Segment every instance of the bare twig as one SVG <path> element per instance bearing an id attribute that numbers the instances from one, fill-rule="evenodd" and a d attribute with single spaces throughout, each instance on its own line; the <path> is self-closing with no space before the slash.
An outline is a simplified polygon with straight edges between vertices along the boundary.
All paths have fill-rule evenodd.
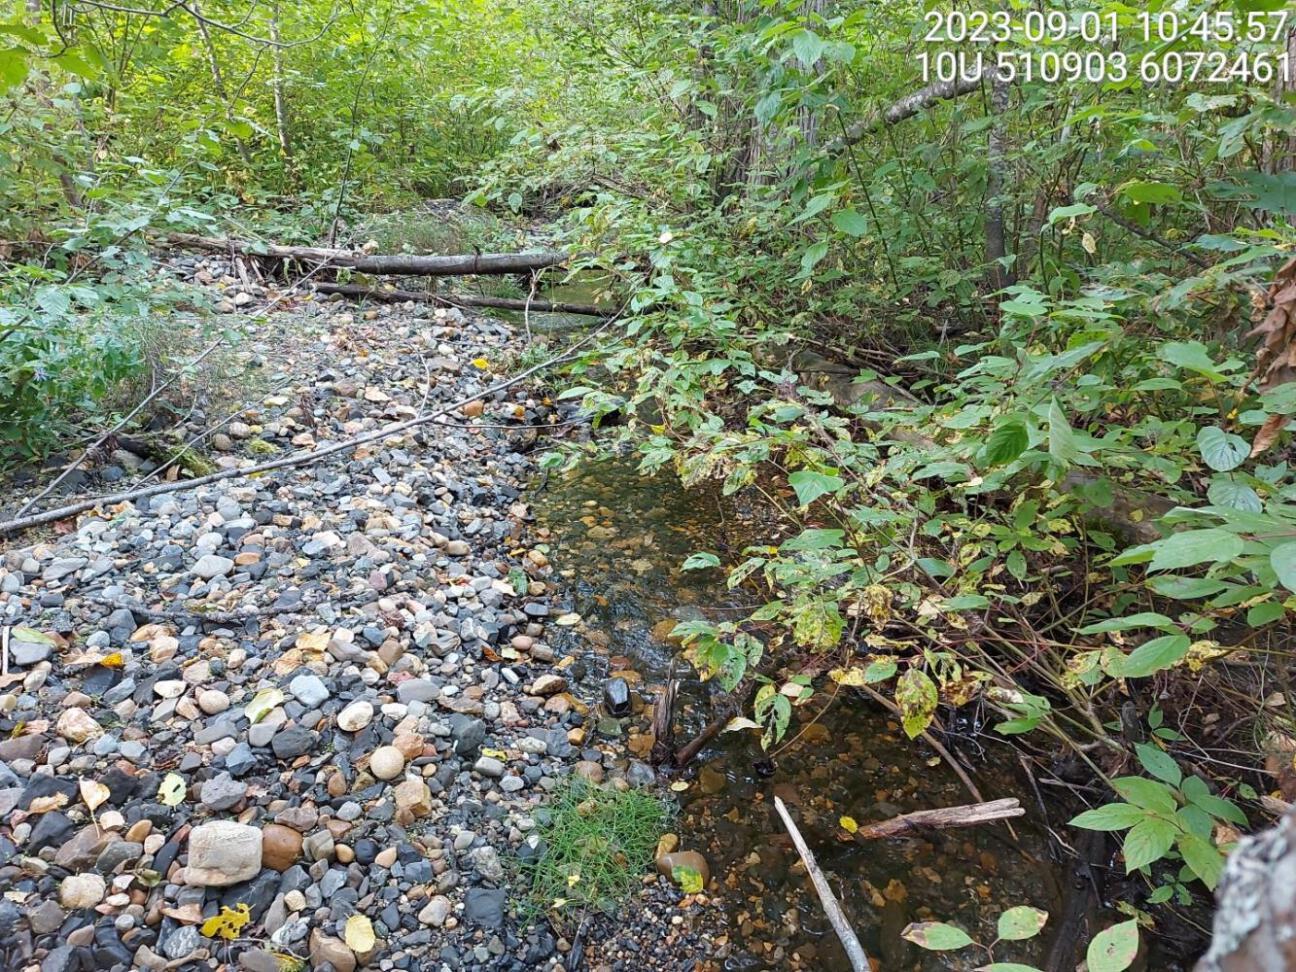
<path id="1" fill-rule="evenodd" d="M 927 828 L 934 829 L 969 826 L 1002 819 L 1021 816 L 1026 812 L 1017 798 L 1006 798 L 984 803 L 912 812 L 860 827 L 855 835 L 857 839 L 876 839 L 898 836 L 912 830 Z"/>
<path id="2" fill-rule="evenodd" d="M 41 513 L 0 522 L 0 536 L 10 535 L 32 527 L 54 522 L 105 505 L 128 502 L 241 477 L 314 463 L 333 455 L 353 450 L 363 445 L 428 424 L 474 401 L 478 401 L 521 382 L 532 375 L 574 357 L 577 351 L 602 334 L 617 318 L 611 318 L 592 331 L 569 349 L 484 390 L 456 401 L 424 416 L 390 425 L 322 448 L 301 451 L 281 458 L 245 468 L 225 470 L 193 479 L 158 485 L 85 500 Z"/>
<path id="3" fill-rule="evenodd" d="M 774 796 L 775 806 L 809 874 L 826 916 L 842 944 L 854 972 L 869 972 L 872 968 L 859 940 L 846 918 L 827 880 L 780 797 Z"/>

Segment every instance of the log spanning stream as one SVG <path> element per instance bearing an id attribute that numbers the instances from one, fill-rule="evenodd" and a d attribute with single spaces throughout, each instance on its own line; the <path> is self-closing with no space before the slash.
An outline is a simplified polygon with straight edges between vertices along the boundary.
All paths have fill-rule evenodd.
<path id="1" fill-rule="evenodd" d="M 824 712 L 817 703 L 804 708 L 787 736 L 800 739 L 770 758 L 753 732 L 722 733 L 680 777 L 685 783 L 675 827 L 683 846 L 705 854 L 731 934 L 726 970 L 849 969 L 845 955 L 827 923 L 773 804 L 780 795 L 793 814 L 868 953 L 892 970 L 972 969 L 987 962 L 983 952 L 927 953 L 899 938 L 907 922 L 938 919 L 960 925 L 980 941 L 992 942 L 998 913 L 1024 903 L 1049 911 L 1057 922 L 1074 879 L 1069 863 L 1052 861 L 1036 799 L 1024 782 L 1011 749 L 981 734 L 956 746 L 987 800 L 1018 796 L 1030 813 L 1015 822 L 1016 840 L 1001 823 L 866 843 L 851 838 L 838 822 L 845 816 L 864 824 L 919 810 L 973 802 L 962 782 L 935 751 L 907 739 L 893 719 L 873 703 L 844 693 Z M 638 694 L 650 703 L 669 678 L 676 649 L 666 636 L 678 619 L 735 617 L 751 607 L 742 595 L 727 591 L 720 571 L 682 572 L 678 567 L 690 553 L 708 549 L 729 562 L 759 533 L 755 514 L 713 492 L 686 490 L 670 475 L 641 479 L 632 460 L 589 463 L 551 481 L 531 496 L 539 527 L 549 533 L 549 559 L 567 581 L 569 604 L 585 621 L 562 647 L 579 658 L 592 689 L 612 671 L 627 672 Z M 679 659 L 675 675 L 684 677 L 675 717 L 680 742 L 714 717 L 706 688 Z M 651 705 L 643 705 L 630 720 L 598 722 L 603 739 L 621 745 L 627 758 L 647 758 Z M 1044 965 L 1053 926 L 1036 941 L 997 950 L 994 959 Z"/>

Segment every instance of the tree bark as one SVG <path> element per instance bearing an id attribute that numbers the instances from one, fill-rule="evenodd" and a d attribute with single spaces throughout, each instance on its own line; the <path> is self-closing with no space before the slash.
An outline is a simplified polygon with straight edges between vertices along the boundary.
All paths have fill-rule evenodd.
<path id="1" fill-rule="evenodd" d="M 522 273 L 560 265 L 567 261 L 567 255 L 554 250 L 512 254 L 491 253 L 455 255 L 371 254 L 348 250 L 303 246 L 286 246 L 229 238 L 216 238 L 184 233 L 172 233 L 165 238 L 175 246 L 226 253 L 236 253 L 253 257 L 351 269 L 365 273 L 422 276 L 439 276 Z"/>
<path id="2" fill-rule="evenodd" d="M 1006 255 L 1006 239 L 1004 219 L 1004 169 L 1006 162 L 1005 137 L 1005 116 L 1009 106 L 1010 84 L 997 71 L 993 79 L 991 95 L 992 124 L 989 130 L 987 149 L 987 171 L 985 233 L 985 254 L 989 286 L 994 290 L 1000 290 L 1014 282 L 1015 276 L 1002 262 Z"/>
<path id="3" fill-rule="evenodd" d="M 479 307 L 545 313 L 560 313 L 598 317 L 611 317 L 614 311 L 602 309 L 594 305 L 542 300 L 532 300 L 475 295 L 442 294 L 394 289 L 379 289 L 358 285 L 321 282 L 314 284 L 315 291 L 325 294 L 336 294 L 385 302 L 399 302 L 410 301 L 427 303 L 444 307 Z"/>
<path id="4" fill-rule="evenodd" d="M 233 117 L 234 103 L 225 84 L 223 75 L 213 42 L 204 20 L 200 17 L 195 17 L 195 23 L 202 39 L 207 56 L 214 88 L 218 96 L 225 105 L 226 121 L 232 121 Z M 244 140 L 238 136 L 234 136 L 238 153 L 246 166 L 250 167 L 252 162 L 249 150 Z M 194 13 L 199 10 L 196 2 L 192 6 Z"/>
<path id="5" fill-rule="evenodd" d="M 273 77 L 272 81 L 274 109 L 281 156 L 287 170 L 292 166 L 292 150 L 285 93 L 283 49 L 280 43 L 279 16 L 280 8 L 277 0 L 271 6 L 269 30 L 273 44 L 272 51 Z"/>
<path id="6" fill-rule="evenodd" d="M 827 149 L 830 154 L 835 154 L 850 144 L 856 143 L 877 129 L 896 124 L 913 117 L 926 108 L 940 101 L 954 99 L 978 90 L 981 84 L 982 75 L 971 78 L 960 78 L 954 81 L 934 83 L 916 91 L 894 102 L 885 108 L 851 125 L 844 136 L 828 144 Z"/>

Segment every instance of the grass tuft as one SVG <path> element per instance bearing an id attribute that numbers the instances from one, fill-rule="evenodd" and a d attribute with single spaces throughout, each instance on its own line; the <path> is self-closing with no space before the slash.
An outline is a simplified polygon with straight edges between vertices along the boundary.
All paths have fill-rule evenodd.
<path id="1" fill-rule="evenodd" d="M 636 889 L 643 873 L 651 866 L 657 841 L 670 816 L 666 803 L 650 792 L 638 789 L 621 790 L 597 785 L 575 777 L 556 793 L 552 803 L 536 816 L 545 851 L 541 857 L 524 865 L 523 870 L 531 879 L 532 902 L 537 911 L 559 911 L 595 908 L 610 912 Z"/>

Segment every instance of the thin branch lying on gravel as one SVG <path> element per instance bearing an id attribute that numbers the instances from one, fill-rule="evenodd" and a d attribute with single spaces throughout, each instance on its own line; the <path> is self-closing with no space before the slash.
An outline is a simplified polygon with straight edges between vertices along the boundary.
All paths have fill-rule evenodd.
<path id="1" fill-rule="evenodd" d="M 870 972 L 872 966 L 859 940 L 845 916 L 825 876 L 818 866 L 812 853 L 780 797 L 775 796 L 774 801 L 776 809 L 789 833 L 812 882 L 825 914 L 839 939 L 855 972 Z"/>
<path id="2" fill-rule="evenodd" d="M 15 514 L 15 518 L 20 518 L 44 499 L 78 467 L 87 455 L 92 453 L 100 447 L 112 436 L 121 429 L 155 398 L 169 387 L 189 369 L 200 363 L 224 343 L 222 337 L 211 344 L 164 382 L 156 386 L 128 413 L 103 434 L 79 456 L 68 463 L 56 478 L 49 483 L 42 491 L 25 502 Z"/>
<path id="3" fill-rule="evenodd" d="M 415 302 L 450 308 L 475 307 L 522 311 L 526 316 L 526 331 L 530 338 L 529 312 L 561 313 L 584 316 L 603 317 L 612 315 L 612 310 L 588 304 L 544 300 L 509 298 L 482 295 L 440 294 L 428 291 L 416 291 L 400 289 L 375 288 L 358 285 L 321 282 L 314 286 L 319 294 L 333 294 L 388 303 Z"/>
<path id="4" fill-rule="evenodd" d="M 100 506 L 133 501 L 211 484 L 222 481 L 313 463 L 339 453 L 350 451 L 363 445 L 428 424 L 472 402 L 480 400 L 520 383 L 532 375 L 570 359 L 609 328 L 619 318 L 613 317 L 605 321 L 569 349 L 484 390 L 456 401 L 424 416 L 391 425 L 321 448 L 299 452 L 274 460 L 244 468 L 224 470 L 204 476 L 88 499 L 40 513 L 0 522 L 0 536 L 7 536 L 29 528 L 55 522 Z"/>

